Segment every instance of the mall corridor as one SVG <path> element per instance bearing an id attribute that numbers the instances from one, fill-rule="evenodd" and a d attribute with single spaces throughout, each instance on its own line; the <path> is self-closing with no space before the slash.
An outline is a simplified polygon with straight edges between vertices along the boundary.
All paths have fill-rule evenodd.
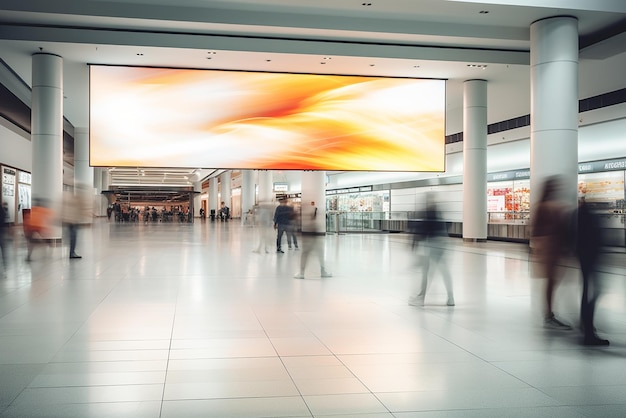
<path id="1" fill-rule="evenodd" d="M 406 234 L 351 234 L 326 236 L 326 260 L 333 277 L 321 278 L 315 264 L 310 264 L 303 280 L 293 279 L 299 265 L 299 252 L 255 254 L 256 231 L 237 222 L 149 224 L 119 224 L 98 220 L 92 228 L 79 231 L 78 251 L 83 259 L 69 260 L 67 247 L 37 247 L 29 264 L 23 240 L 16 233 L 0 281 L 0 417 L 369 417 L 626 417 L 626 265 L 624 252 L 610 254 L 602 270 L 606 289 L 595 316 L 598 333 L 611 341 L 609 348 L 582 347 L 578 327 L 580 281 L 578 269 L 568 266 L 565 279 L 557 291 L 555 311 L 576 327 L 571 331 L 546 330 L 541 319 L 542 280 L 532 278 L 527 245 L 501 242 L 465 243 L 459 238 L 447 239 L 446 258 L 453 277 L 456 306 L 448 308 L 441 278 L 435 273 L 423 307 L 408 305 L 407 300 L 419 283 L 420 270 Z"/>

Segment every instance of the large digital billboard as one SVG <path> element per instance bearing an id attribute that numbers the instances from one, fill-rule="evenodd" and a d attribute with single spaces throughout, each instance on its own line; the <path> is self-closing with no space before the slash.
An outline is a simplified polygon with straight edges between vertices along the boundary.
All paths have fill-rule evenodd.
<path id="1" fill-rule="evenodd" d="M 90 164 L 94 166 L 175 167 L 237 169 L 404 171 L 445 171 L 445 80 L 329 75 L 90 65 Z"/>

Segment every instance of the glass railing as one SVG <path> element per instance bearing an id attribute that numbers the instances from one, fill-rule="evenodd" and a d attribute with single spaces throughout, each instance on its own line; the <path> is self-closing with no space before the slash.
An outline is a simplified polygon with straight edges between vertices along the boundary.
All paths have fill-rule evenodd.
<path id="1" fill-rule="evenodd" d="M 329 211 L 327 218 L 327 232 L 341 233 L 350 232 L 376 232 L 382 230 L 382 221 L 386 219 L 388 215 L 386 212 L 355 212 Z"/>
<path id="2" fill-rule="evenodd" d="M 488 212 L 488 224 L 504 224 L 523 225 L 529 223 L 530 216 L 530 212 L 524 212 L 505 211 L 501 212 Z"/>
<path id="3" fill-rule="evenodd" d="M 412 212 L 357 212 L 335 211 L 328 211 L 326 223 L 327 232 L 334 233 L 359 232 L 401 231 L 406 230 L 407 224 L 407 220 Z"/>

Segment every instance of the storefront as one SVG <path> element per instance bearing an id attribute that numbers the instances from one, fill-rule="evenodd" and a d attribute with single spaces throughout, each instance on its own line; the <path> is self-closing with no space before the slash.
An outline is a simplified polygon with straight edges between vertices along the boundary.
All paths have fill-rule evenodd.
<path id="1" fill-rule="evenodd" d="M 326 191 L 326 209 L 329 211 L 354 212 L 389 212 L 390 194 L 389 190 L 377 191 L 373 191 L 371 186 L 364 186 L 346 189 L 332 190 Z"/>
<path id="2" fill-rule="evenodd" d="M 31 174 L 8 166 L 2 166 L 2 189 L 1 202 L 6 208 L 6 222 L 17 224 L 22 224 L 22 209 L 30 209 L 31 205 Z"/>
<path id="3" fill-rule="evenodd" d="M 493 224 L 501 223 L 512 224 L 525 224 L 529 221 L 530 215 L 530 170 L 511 171 L 488 174 L 487 193 L 487 201 L 488 223 Z"/>
<path id="4" fill-rule="evenodd" d="M 594 212 L 600 216 L 604 230 L 604 238 L 609 246 L 626 246 L 626 228 L 625 224 L 626 212 L 626 191 L 625 187 L 626 169 L 626 158 L 584 163 L 579 164 L 578 191 L 579 198 L 583 196 Z"/>
<path id="5" fill-rule="evenodd" d="M 327 230 L 331 232 L 354 232 L 377 231 L 383 229 L 383 222 L 389 218 L 390 206 L 390 190 L 380 190 L 374 191 L 372 186 L 363 186 L 345 189 L 326 190 Z"/>
<path id="6" fill-rule="evenodd" d="M 604 235 L 608 246 L 626 246 L 626 228 L 625 224 L 626 212 L 626 190 L 625 186 L 626 172 L 626 158 L 580 163 L 578 171 L 578 196 L 584 198 L 601 218 Z M 528 225 L 530 221 L 530 169 L 488 174 L 488 234 L 489 238 L 523 239 L 528 240 L 530 231 Z"/>

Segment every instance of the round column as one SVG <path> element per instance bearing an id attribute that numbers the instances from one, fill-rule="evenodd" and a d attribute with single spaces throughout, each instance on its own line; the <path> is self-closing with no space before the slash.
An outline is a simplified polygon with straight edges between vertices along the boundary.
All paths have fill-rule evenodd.
<path id="1" fill-rule="evenodd" d="M 530 144 L 531 150 L 530 169 L 531 211 L 539 200 L 543 182 L 548 177 L 557 175 L 561 177 L 564 183 L 565 193 L 564 199 L 572 208 L 576 207 L 577 195 L 578 161 L 578 23 L 575 17 L 555 17 L 534 22 L 531 26 L 530 38 L 531 42 L 531 122 Z"/>
<path id="2" fill-rule="evenodd" d="M 76 185 L 81 184 L 93 189 L 94 185 L 94 170 L 89 164 L 89 132 L 87 128 L 75 128 L 74 133 L 74 184 Z"/>
<path id="3" fill-rule="evenodd" d="M 226 206 L 230 208 L 232 213 L 232 204 L 231 200 L 232 196 L 232 171 L 226 171 L 220 175 L 220 181 L 221 185 L 220 190 L 221 196 L 220 200 L 224 202 Z M 221 207 L 221 201 L 220 204 Z"/>
<path id="4" fill-rule="evenodd" d="M 307 232 L 321 234 L 325 234 L 326 230 L 326 215 L 325 192 L 325 185 L 326 171 L 303 171 L 302 176 L 301 203 L 303 216 L 310 207 L 314 206 L 318 210 L 313 222 L 303 222 L 302 227 L 302 232 Z"/>
<path id="5" fill-rule="evenodd" d="M 39 53 L 32 56 L 32 92 L 31 115 L 32 169 L 32 206 L 45 206 L 51 208 L 56 214 L 60 213 L 63 194 L 63 64 L 61 56 L 50 54 Z M 50 236 L 46 238 L 56 241 L 61 241 L 62 231 L 60 224 L 56 223 L 50 227 Z"/>
<path id="6" fill-rule="evenodd" d="M 94 209 L 94 215 L 98 217 L 105 216 L 106 212 L 104 205 L 105 200 L 102 194 L 102 175 L 103 167 L 93 167 L 93 182 L 95 190 L 94 193 L 95 193 L 94 202 L 95 200 Z"/>
<path id="7" fill-rule="evenodd" d="M 194 181 L 193 184 L 194 191 L 193 200 L 193 211 L 192 218 L 198 217 L 200 216 L 199 212 L 202 206 L 201 198 L 202 190 L 202 182 L 200 181 Z"/>
<path id="8" fill-rule="evenodd" d="M 242 225 L 244 224 L 246 219 L 246 215 L 249 211 L 253 209 L 255 202 L 255 191 L 254 170 L 242 170 L 241 202 L 241 219 Z"/>
<path id="9" fill-rule="evenodd" d="M 207 216 L 210 216 L 212 210 L 216 216 L 219 208 L 219 204 L 218 199 L 219 201 L 218 190 L 218 177 L 213 177 L 209 179 L 208 204 L 208 212 Z"/>
<path id="10" fill-rule="evenodd" d="M 487 210 L 487 82 L 483 80 L 467 80 L 464 84 L 463 133 L 463 156 L 464 160 L 463 171 L 463 240 L 468 241 L 484 241 L 487 237 L 487 225 L 488 221 Z"/>

